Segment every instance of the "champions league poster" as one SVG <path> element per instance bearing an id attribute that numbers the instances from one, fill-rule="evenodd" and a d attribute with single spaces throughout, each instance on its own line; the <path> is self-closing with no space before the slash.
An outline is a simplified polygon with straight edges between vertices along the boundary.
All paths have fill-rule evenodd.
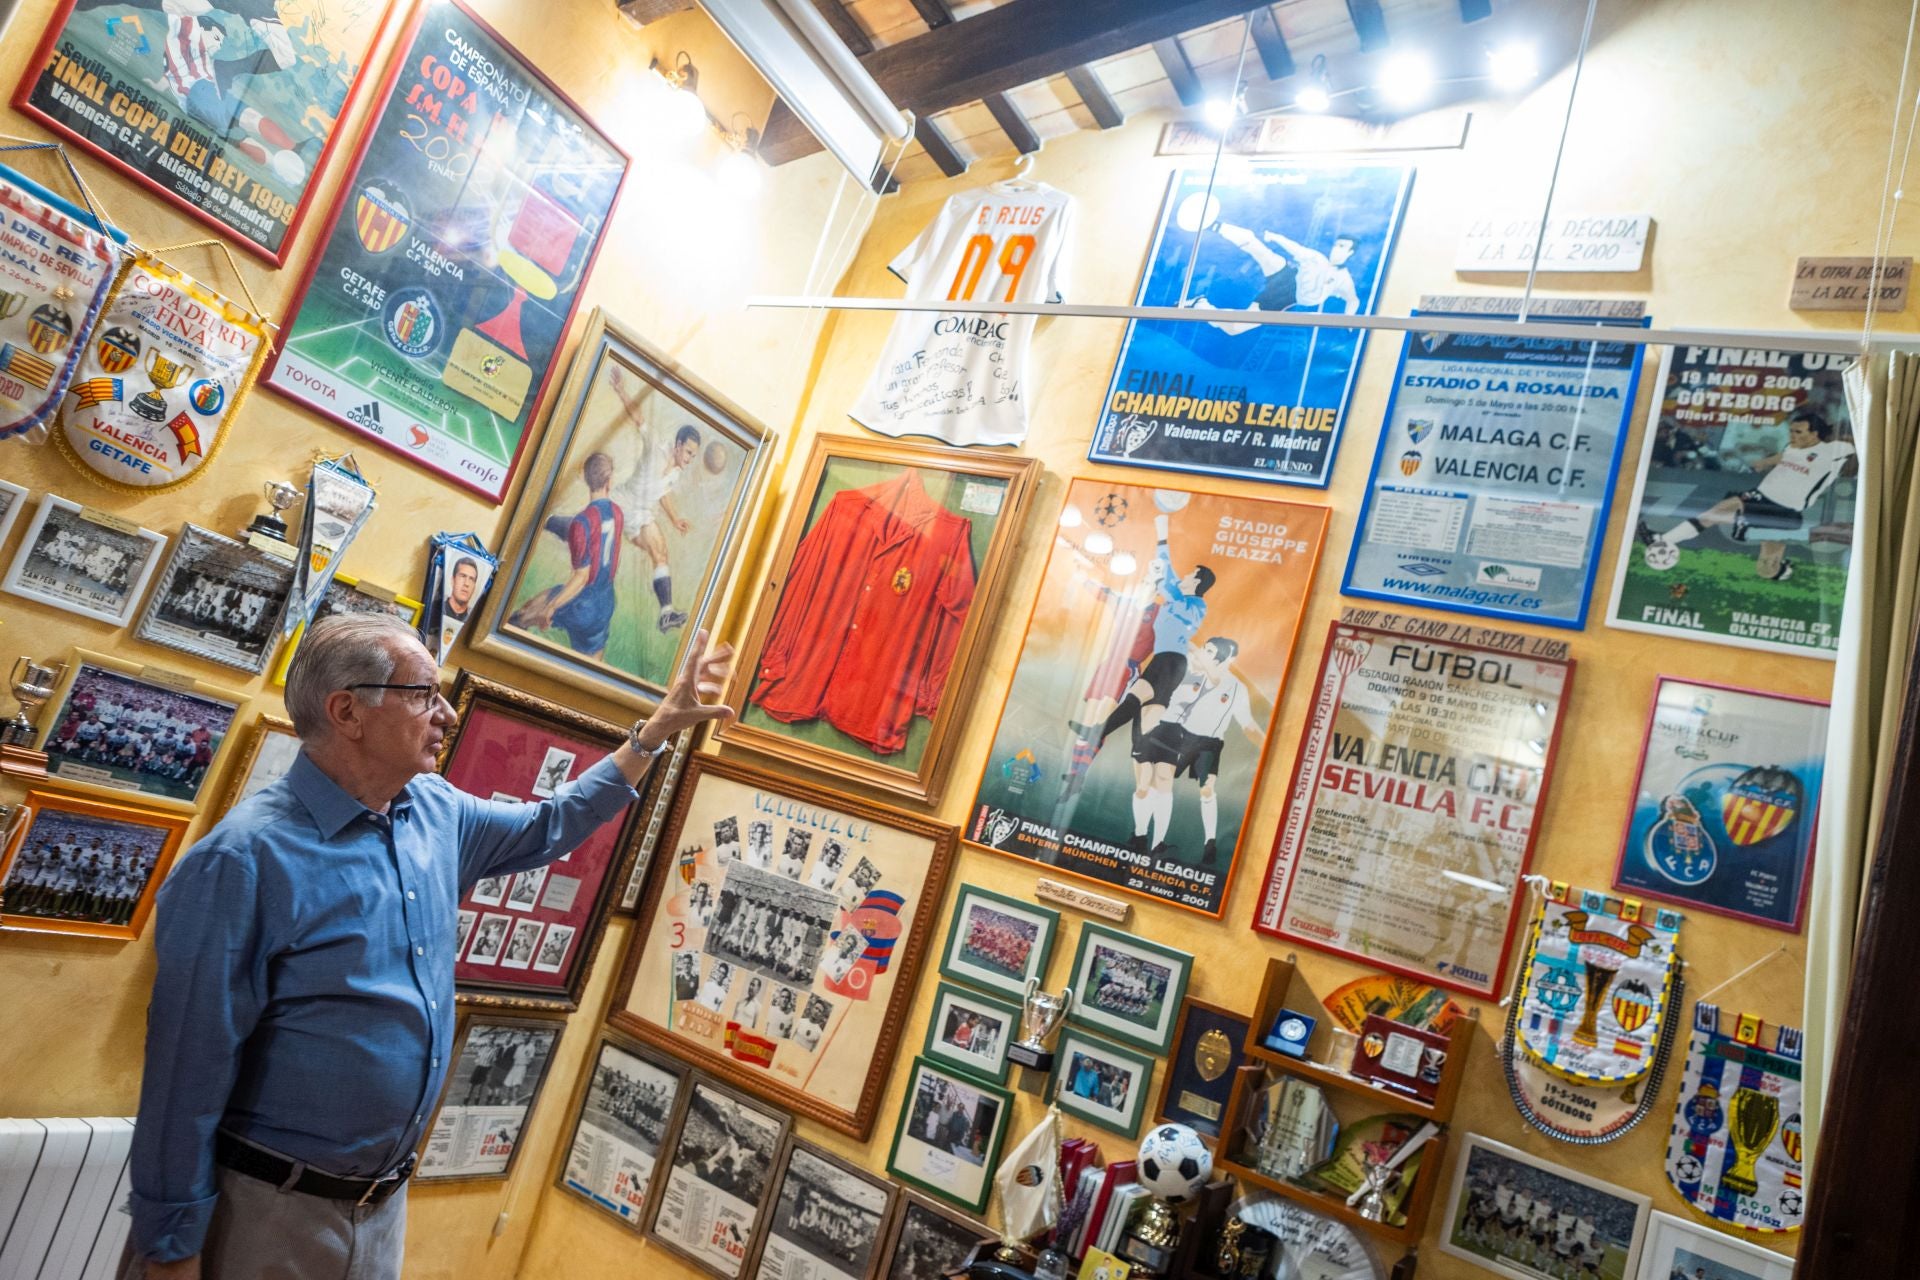
<path id="1" fill-rule="evenodd" d="M 1133 322 L 1126 331 L 1089 456 L 1096 461 L 1325 487 L 1328 482 L 1364 344 L 1363 330 L 1217 321 L 1208 323 Z M 1137 306 L 1194 306 L 1227 311 L 1352 314 L 1372 313 L 1413 176 L 1408 166 L 1252 165 L 1215 175 L 1209 166 L 1175 171 L 1136 299 Z"/>
<path id="2" fill-rule="evenodd" d="M 1662 677 L 1659 683 L 1648 727 L 1633 807 L 1615 878 L 1616 888 L 1796 932 L 1801 927 L 1824 763 L 1829 710 L 1825 703 Z"/>
<path id="3" fill-rule="evenodd" d="M 509 46 L 455 2 L 427 5 L 402 45 L 353 172 L 345 180 L 329 231 L 265 384 L 498 503 L 554 370 L 564 334 L 626 172 L 627 159 Z"/>

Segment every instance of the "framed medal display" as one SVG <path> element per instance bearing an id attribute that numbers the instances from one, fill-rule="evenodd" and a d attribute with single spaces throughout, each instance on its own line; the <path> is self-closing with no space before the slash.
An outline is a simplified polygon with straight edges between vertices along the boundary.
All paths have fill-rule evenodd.
<path id="1" fill-rule="evenodd" d="M 1037 459 L 832 436 L 816 439 L 728 696 L 738 718 L 718 729 L 719 740 L 921 801 L 938 799 L 971 695 L 983 626 L 1002 612 L 1007 568 L 1040 467 Z"/>
<path id="2" fill-rule="evenodd" d="M 661 848 L 672 861 L 653 875 L 611 1004 L 611 1024 L 762 1098 L 862 1140 L 871 1131 L 952 860 L 955 834 L 950 826 L 800 784 L 723 759 L 696 754 L 678 785 Z"/>
<path id="3" fill-rule="evenodd" d="M 537 1008 L 575 1008 L 597 952 L 637 825 L 636 807 L 630 806 L 625 817 L 600 826 L 580 844 L 548 865 L 514 875 L 481 879 L 459 903 L 462 923 L 454 978 L 462 999 L 470 1003 Z M 609 755 L 627 738 L 623 728 L 461 669 L 451 694 L 459 719 L 442 746 L 439 771 L 460 790 L 506 805 L 537 802 Z"/>
<path id="4" fill-rule="evenodd" d="M 1160 1090 L 1156 1114 L 1159 1120 L 1188 1125 L 1206 1139 L 1217 1139 L 1221 1132 L 1234 1075 L 1243 1061 L 1250 1020 L 1245 1016 L 1189 996 L 1183 1000 Z"/>

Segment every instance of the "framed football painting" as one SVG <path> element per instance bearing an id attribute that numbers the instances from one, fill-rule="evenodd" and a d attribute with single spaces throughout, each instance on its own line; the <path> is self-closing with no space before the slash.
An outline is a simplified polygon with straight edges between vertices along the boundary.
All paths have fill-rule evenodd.
<path id="1" fill-rule="evenodd" d="M 610 899 L 616 891 L 637 820 L 632 805 L 624 818 L 601 826 L 581 844 L 548 865 L 514 875 L 481 879 L 461 901 L 460 951 L 455 964 L 455 982 L 464 1002 L 514 1007 L 575 1009 L 603 933 Z M 459 718 L 442 748 L 439 771 L 463 792 L 504 803 L 536 803 L 610 754 L 627 738 L 626 729 L 461 669 L 451 696 Z"/>
<path id="2" fill-rule="evenodd" d="M 962 719 L 971 708 L 982 629 L 1003 612 L 1008 565 L 1041 464 L 1036 458 L 827 435 L 815 440 L 727 696 L 738 717 L 717 730 L 721 741 L 927 803 L 939 798 Z"/>
<path id="3" fill-rule="evenodd" d="M 723 759 L 692 758 L 674 796 L 673 815 L 661 844 L 673 861 L 653 875 L 611 1003 L 610 1023 L 771 1102 L 863 1140 L 869 1133 L 898 1044 L 922 954 L 945 888 L 957 835 L 950 826 L 806 786 Z"/>
<path id="4" fill-rule="evenodd" d="M 687 645 L 706 622 L 745 533 L 775 439 L 764 427 L 617 319 L 597 308 L 591 315 L 515 509 L 499 571 L 473 645 L 612 701 L 643 708 L 660 698 L 686 656 Z"/>
<path id="5" fill-rule="evenodd" d="M 139 938 L 151 912 L 155 894 L 182 844 L 189 817 L 133 804 L 30 789 L 17 807 L 16 827 L 0 852 L 0 928 L 121 939 Z"/>

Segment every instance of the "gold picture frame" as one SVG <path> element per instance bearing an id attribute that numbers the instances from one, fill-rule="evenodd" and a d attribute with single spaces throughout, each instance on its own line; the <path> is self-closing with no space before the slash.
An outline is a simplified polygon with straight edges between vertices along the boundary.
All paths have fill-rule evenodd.
<path id="1" fill-rule="evenodd" d="M 274 666 L 272 681 L 277 688 L 285 685 L 290 666 L 307 629 L 316 621 L 337 611 L 330 607 L 336 598 L 336 593 L 350 593 L 386 607 L 379 609 L 355 607 L 349 612 L 385 612 L 418 629 L 425 606 L 421 601 L 344 573 L 335 573 L 313 617 L 301 623 L 282 647 Z"/>
<path id="2" fill-rule="evenodd" d="M 190 820 L 186 815 L 113 800 L 91 799 L 35 787 L 19 804 L 25 814 L 0 852 L 0 928 L 126 940 L 137 939 L 143 931 L 159 887 L 180 850 Z"/>
<path id="3" fill-rule="evenodd" d="M 279 739 L 291 739 L 294 755 L 298 752 L 299 740 L 290 719 L 262 711 L 247 729 L 244 741 L 228 774 L 226 787 L 214 812 L 215 821 L 222 819 L 237 804 L 284 774 L 291 761 L 285 754 L 287 745 Z M 272 776 L 256 782 L 256 773 L 264 765 L 272 770 Z"/>
<path id="4" fill-rule="evenodd" d="M 950 770 L 991 621 L 1003 612 L 1011 561 L 1041 469 L 1039 460 L 1015 455 L 831 435 L 814 440 L 726 697 L 737 716 L 717 730 L 720 742 L 930 805 L 938 800 Z M 840 654 L 871 672 L 898 655 L 902 667 L 885 689 L 835 677 L 825 658 Z M 862 622 L 878 640 L 872 655 L 860 650 Z"/>

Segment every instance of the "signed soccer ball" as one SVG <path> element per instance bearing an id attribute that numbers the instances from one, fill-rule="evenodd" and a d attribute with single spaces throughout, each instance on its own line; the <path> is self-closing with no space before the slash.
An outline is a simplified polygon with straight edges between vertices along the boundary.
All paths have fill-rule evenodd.
<path id="1" fill-rule="evenodd" d="M 1212 1155 L 1194 1130 L 1184 1125 L 1165 1124 L 1154 1127 L 1142 1141 L 1139 1148 L 1137 1169 L 1140 1183 L 1151 1193 L 1171 1203 L 1182 1203 L 1206 1185 L 1212 1170 Z"/>
<path id="2" fill-rule="evenodd" d="M 1675 567 L 1679 559 L 1679 550 L 1668 542 L 1656 540 L 1645 547 L 1644 560 L 1647 567 L 1658 572 L 1665 572 Z"/>

